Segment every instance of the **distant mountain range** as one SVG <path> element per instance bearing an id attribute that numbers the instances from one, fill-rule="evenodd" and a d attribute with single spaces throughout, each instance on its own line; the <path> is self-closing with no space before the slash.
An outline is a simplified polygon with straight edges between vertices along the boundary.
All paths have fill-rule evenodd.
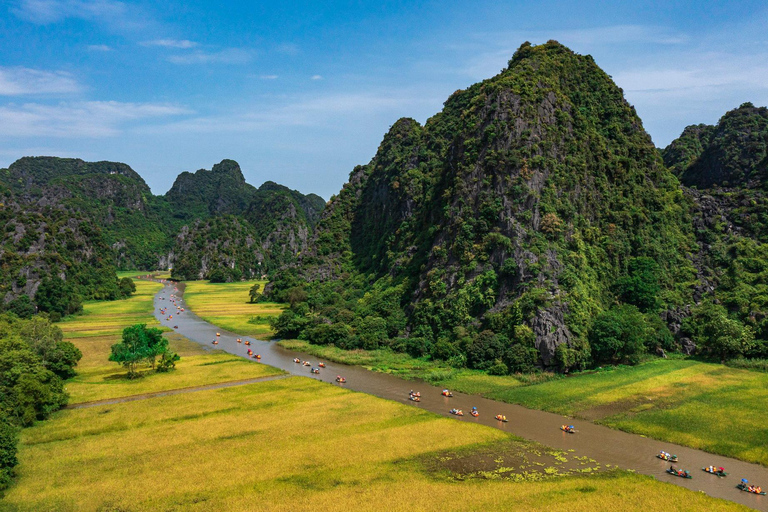
<path id="1" fill-rule="evenodd" d="M 305 195 L 272 182 L 265 183 L 259 188 L 247 184 L 237 163 L 226 159 L 209 170 L 180 174 L 169 192 L 161 197 L 153 195 L 141 176 L 125 164 L 50 157 L 24 157 L 0 171 L 1 217 L 5 226 L 0 253 L 3 269 L 0 279 L 0 293 L 6 303 L 24 294 L 34 296 L 39 285 L 46 277 L 57 275 L 72 282 L 84 281 L 77 291 L 83 298 L 108 296 L 115 279 L 115 269 L 173 269 L 173 276 L 182 279 L 218 278 L 225 281 L 259 276 L 294 259 L 305 247 L 310 234 L 326 202 L 314 194 Z M 99 277 L 84 277 L 95 272 Z"/>

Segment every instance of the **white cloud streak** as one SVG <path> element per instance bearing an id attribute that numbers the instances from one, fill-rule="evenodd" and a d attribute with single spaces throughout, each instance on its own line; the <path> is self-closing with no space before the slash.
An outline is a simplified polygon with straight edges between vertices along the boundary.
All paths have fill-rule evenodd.
<path id="1" fill-rule="evenodd" d="M 337 94 L 318 97 L 300 97 L 286 98 L 282 105 L 269 109 L 245 106 L 233 109 L 229 112 L 210 116 L 192 118 L 148 128 L 148 133 L 206 133 L 247 132 L 273 129 L 280 126 L 297 127 L 338 125 L 341 118 L 368 118 L 372 115 L 400 111 L 406 112 L 426 103 L 433 102 L 440 104 L 439 100 L 411 91 L 395 91 L 376 93 L 363 93 Z"/>
<path id="2" fill-rule="evenodd" d="M 228 48 L 218 51 L 209 52 L 201 51 L 195 51 L 190 53 L 170 56 L 166 59 L 172 63 L 182 65 L 205 64 L 213 63 L 226 64 L 244 64 L 252 60 L 254 53 L 250 50 L 239 48 Z"/>
<path id="3" fill-rule="evenodd" d="M 88 45 L 87 48 L 89 51 L 100 52 L 108 52 L 112 51 L 112 48 L 107 45 L 101 44 L 99 45 Z"/>
<path id="4" fill-rule="evenodd" d="M 72 18 L 88 20 L 102 23 L 113 28 L 134 30 L 147 25 L 149 21 L 133 8 L 129 8 L 127 4 L 116 0 L 20 0 L 17 7 L 11 9 L 21 19 L 40 25 L 45 25 L 59 22 Z"/>
<path id="5" fill-rule="evenodd" d="M 47 71 L 21 67 L 0 67 L 0 96 L 12 96 L 42 94 L 69 94 L 79 92 L 82 88 L 74 78 L 68 73 L 60 71 Z"/>
<path id="6" fill-rule="evenodd" d="M 153 119 L 193 113 L 189 110 L 176 105 L 145 103 L 127 103 L 111 101 L 90 101 L 49 105 L 37 103 L 28 103 L 19 105 L 11 104 L 0 107 L 0 135 L 12 137 L 30 137 L 97 138 L 114 136 L 121 133 L 125 125 L 133 121 Z"/>
<path id="7" fill-rule="evenodd" d="M 190 49 L 198 46 L 198 43 L 188 40 L 162 39 L 156 39 L 158 40 L 145 41 L 139 44 L 143 46 L 153 46 L 170 48 L 181 49 Z"/>

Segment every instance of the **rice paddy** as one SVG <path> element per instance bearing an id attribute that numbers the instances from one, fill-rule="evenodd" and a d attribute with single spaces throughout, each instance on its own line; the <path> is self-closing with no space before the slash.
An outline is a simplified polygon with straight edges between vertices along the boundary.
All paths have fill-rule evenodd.
<path id="1" fill-rule="evenodd" d="M 266 285 L 267 281 L 253 281 L 229 283 L 211 283 L 207 281 L 191 281 L 185 283 L 184 299 L 186 303 L 194 313 L 205 320 L 222 328 L 243 335 L 249 335 L 267 339 L 272 333 L 269 323 L 269 318 L 279 315 L 286 306 L 274 303 L 249 303 L 249 290 L 255 284 Z"/>
<path id="2" fill-rule="evenodd" d="M 669 509 L 743 510 L 741 506 L 632 473 L 601 467 L 598 461 L 582 459 L 514 438 L 499 430 L 446 418 L 422 410 L 299 376 L 217 389 L 194 390 L 190 392 L 61 411 L 20 433 L 18 479 L 0 502 L 0 511 L 281 510 L 466 510 L 512 508 L 577 511 L 610 508 L 645 510 L 662 503 Z M 156 324 L 152 316 L 152 297 L 161 285 L 137 280 L 137 295 L 121 302 L 86 303 L 84 314 L 60 324 L 69 338 L 85 352 L 78 376 L 67 384 L 73 403 L 141 394 L 277 374 L 281 371 L 216 351 L 210 351 L 174 333 L 165 333 L 182 358 L 175 373 L 151 374 L 132 382 L 121 378 L 125 370 L 106 360 L 110 345 L 118 340 L 123 327 L 137 323 Z M 211 296 L 234 303 L 243 292 L 224 289 Z M 216 286 L 198 283 L 199 302 Z M 481 388 L 490 384 L 477 374 L 475 384 Z"/>
<path id="3" fill-rule="evenodd" d="M 448 368 L 442 364 L 413 358 L 387 350 L 365 351 L 345 351 L 332 347 L 310 345 L 302 341 L 291 340 L 279 342 L 286 348 L 307 352 L 328 360 L 360 365 L 373 370 L 396 374 L 406 378 L 421 378 L 436 385 L 493 399 L 585 419 L 623 430 L 747 461 L 768 465 L 768 450 L 766 433 L 768 410 L 760 405 L 768 402 L 768 374 L 686 359 L 657 359 L 632 367 L 621 367 L 577 374 L 566 377 L 545 373 L 529 376 L 492 376 L 472 370 Z"/>
<path id="4" fill-rule="evenodd" d="M 446 418 L 410 407 L 297 376 L 255 384 L 61 412 L 21 434 L 19 478 L 0 505 L 0 510 L 17 511 L 37 510 L 84 511 L 109 510 L 469 510 L 505 508 L 576 511 L 601 509 L 640 510 L 655 509 L 659 503 L 673 509 L 744 510 L 740 506 L 624 471 L 562 477 L 543 468 L 464 471 L 473 464 L 469 454 L 476 452 L 510 466 L 518 463 L 517 455 L 535 453 L 567 459 L 568 454 L 547 454 L 544 448 L 517 440 L 498 430 Z"/>
<path id="5" fill-rule="evenodd" d="M 77 368 L 78 375 L 66 384 L 71 404 L 223 382 L 250 379 L 279 374 L 279 370 L 222 352 L 209 350 L 175 333 L 166 333 L 172 349 L 182 356 L 175 371 L 163 374 L 154 373 L 148 368 L 142 369 L 144 377 L 130 381 L 124 378 L 126 369 L 108 360 L 111 346 L 120 341 L 122 331 L 125 327 L 139 323 L 144 323 L 150 326 L 160 326 L 153 315 L 153 301 L 155 293 L 162 288 L 162 284 L 135 279 L 136 293 L 128 299 L 117 301 L 94 301 L 84 304 L 83 313 L 58 324 L 64 332 L 65 339 L 74 343 L 84 354 Z M 138 274 L 126 272 L 127 276 Z"/>

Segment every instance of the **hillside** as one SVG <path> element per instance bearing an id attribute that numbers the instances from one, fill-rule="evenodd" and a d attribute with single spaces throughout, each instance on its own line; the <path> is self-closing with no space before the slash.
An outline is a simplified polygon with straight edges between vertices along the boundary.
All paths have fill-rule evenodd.
<path id="1" fill-rule="evenodd" d="M 47 157 L 23 157 L 0 172 L 0 193 L 3 197 L 0 218 L 5 228 L 0 257 L 3 263 L 3 275 L 0 279 L 0 294 L 6 304 L 23 296 L 34 297 L 44 278 L 57 275 L 68 282 L 67 293 L 80 298 L 114 298 L 118 291 L 115 268 L 157 270 L 172 267 L 178 258 L 180 270 L 174 269 L 174 276 L 190 279 L 208 277 L 214 270 L 226 280 L 259 276 L 280 264 L 292 261 L 303 248 L 325 203 L 316 195 L 305 195 L 269 181 L 258 189 L 246 183 L 238 164 L 226 159 L 209 171 L 182 173 L 166 196 L 155 196 L 138 173 L 125 164 L 112 162 L 88 162 L 78 159 Z"/>
<path id="2" fill-rule="evenodd" d="M 746 103 L 726 113 L 715 126 L 707 125 L 690 126 L 663 151 L 664 161 L 681 179 L 685 196 L 691 199 L 691 214 L 700 249 L 694 260 L 705 287 L 706 294 L 694 297 L 706 304 L 710 299 L 720 305 L 731 321 L 749 329 L 749 335 L 755 338 L 743 344 L 742 354 L 754 357 L 768 357 L 768 304 L 765 297 L 764 280 L 768 272 L 768 199 L 765 192 L 768 164 L 768 108 Z M 684 334 L 694 336 L 698 333 L 695 324 L 701 318 L 694 315 L 694 320 Z"/>
<path id="3" fill-rule="evenodd" d="M 696 271 L 685 255 L 695 248 L 689 213 L 676 178 L 667 170 L 635 112 L 620 90 L 589 56 L 577 55 L 554 41 L 536 47 L 524 43 L 499 75 L 452 94 L 442 111 L 422 125 L 411 119 L 401 119 L 392 126 L 369 165 L 356 167 L 342 191 L 330 201 L 318 225 L 312 244 L 293 273 L 286 272 L 270 293 L 288 298 L 298 286 L 310 300 L 296 303 L 284 316 L 282 335 L 297 335 L 312 342 L 370 348 L 385 344 L 417 354 L 465 361 L 471 366 L 502 373 L 538 364 L 577 367 L 602 357 L 599 346 L 589 347 L 589 330 L 594 319 L 622 302 L 635 310 L 649 335 L 642 341 L 650 347 L 669 345 L 670 334 L 658 319 L 658 311 L 687 302 Z M 303 288 L 302 281 L 315 282 Z"/>

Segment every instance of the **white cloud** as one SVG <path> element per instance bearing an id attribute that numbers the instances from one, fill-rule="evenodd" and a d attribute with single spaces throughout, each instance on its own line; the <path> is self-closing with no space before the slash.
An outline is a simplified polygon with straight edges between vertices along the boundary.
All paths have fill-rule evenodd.
<path id="1" fill-rule="evenodd" d="M 143 46 L 155 46 L 171 48 L 182 49 L 189 49 L 197 46 L 198 43 L 188 40 L 162 39 L 156 39 L 158 40 L 146 41 L 139 43 Z"/>
<path id="2" fill-rule="evenodd" d="M 89 137 L 93 138 L 114 136 L 121 133 L 124 125 L 133 121 L 152 119 L 192 113 L 189 109 L 170 104 L 128 103 L 109 101 L 92 101 L 88 102 L 63 103 L 51 105 L 37 103 L 11 104 L 0 107 L 0 135 L 19 137 L 29 136 L 34 137 L 48 136 L 53 137 Z"/>
<path id="3" fill-rule="evenodd" d="M 324 78 L 320 75 L 313 75 L 311 78 L 311 80 L 321 80 Z"/>
<path id="4" fill-rule="evenodd" d="M 173 55 L 168 57 L 167 60 L 175 64 L 185 65 L 192 64 L 206 64 L 210 63 L 233 64 L 243 64 L 249 62 L 253 57 L 253 51 L 240 48 L 228 48 L 218 51 L 212 52 L 196 51 L 191 53 L 180 55 Z"/>
<path id="5" fill-rule="evenodd" d="M 124 3 L 116 0 L 20 0 L 17 7 L 12 10 L 17 16 L 30 22 L 43 25 L 62 21 L 69 18 L 75 18 L 93 21 L 102 21 L 112 26 L 126 28 L 138 28 L 146 23 Z"/>
<path id="6" fill-rule="evenodd" d="M 20 67 L 0 67 L 0 95 L 11 96 L 37 94 L 66 94 L 79 92 L 82 88 L 73 77 L 68 73 L 60 71 L 46 71 Z"/>
<path id="7" fill-rule="evenodd" d="M 266 80 L 274 80 L 278 78 L 278 75 L 274 75 L 261 75 L 260 78 Z"/>
<path id="8" fill-rule="evenodd" d="M 206 133 L 247 132 L 263 130 L 272 130 L 276 127 L 285 126 L 289 127 L 338 125 L 341 118 L 368 118 L 376 114 L 393 114 L 393 119 L 397 118 L 397 113 L 404 114 L 425 103 L 441 104 L 442 100 L 423 93 L 407 90 L 393 90 L 374 93 L 356 93 L 306 97 L 285 97 L 281 105 L 268 109 L 250 106 L 239 106 L 228 112 L 206 117 L 196 117 L 140 130 L 151 133 L 157 132 L 165 134 L 173 132 L 186 133 Z"/>
<path id="9" fill-rule="evenodd" d="M 112 50 L 111 46 L 100 44 L 102 45 L 88 45 L 87 48 L 89 51 L 104 52 L 108 52 Z"/>

